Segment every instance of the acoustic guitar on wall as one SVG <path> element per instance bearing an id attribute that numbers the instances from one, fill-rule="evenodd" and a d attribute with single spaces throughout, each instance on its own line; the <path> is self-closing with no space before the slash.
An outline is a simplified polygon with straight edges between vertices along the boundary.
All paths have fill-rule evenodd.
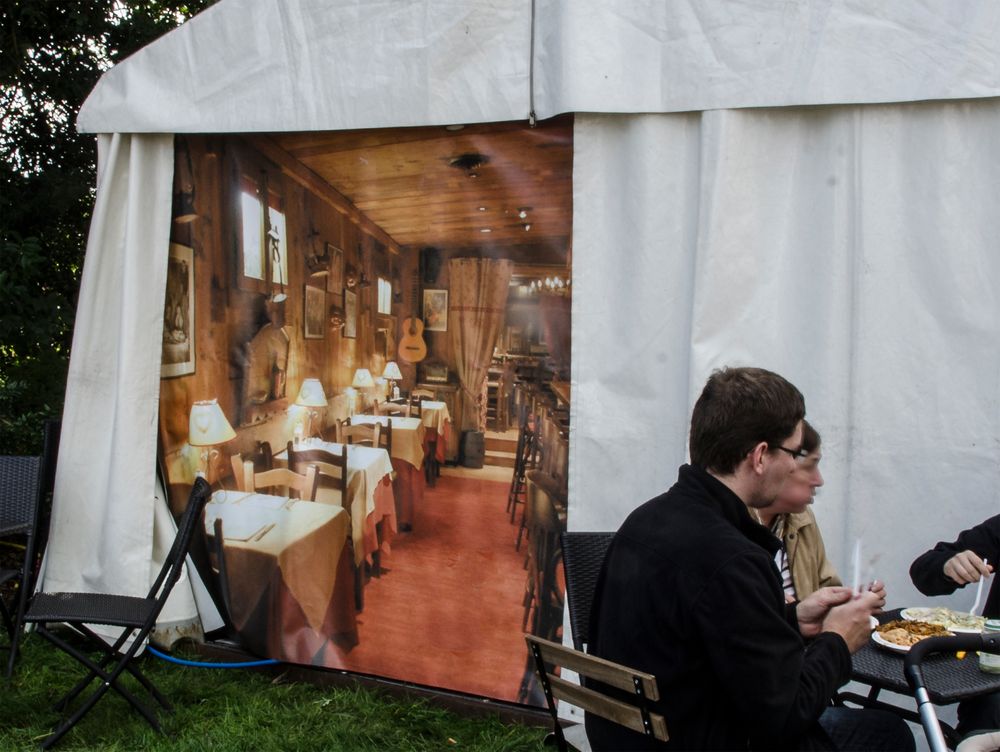
<path id="1" fill-rule="evenodd" d="M 402 335 L 398 348 L 398 355 L 400 359 L 408 363 L 417 363 L 423 360 L 427 354 L 427 347 L 422 336 L 424 328 L 424 323 L 419 315 L 418 304 L 418 278 L 414 274 L 413 301 L 413 314 L 404 321 L 402 327 Z"/>

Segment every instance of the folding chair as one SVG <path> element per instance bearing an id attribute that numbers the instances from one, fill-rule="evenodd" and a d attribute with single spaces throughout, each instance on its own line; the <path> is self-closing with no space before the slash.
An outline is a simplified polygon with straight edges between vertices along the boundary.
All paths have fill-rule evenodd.
<path id="1" fill-rule="evenodd" d="M 110 688 L 114 689 L 158 731 L 162 730 L 155 713 L 120 683 L 119 677 L 127 670 L 165 710 L 172 706 L 147 677 L 143 675 L 133 660 L 145 643 L 173 587 L 181 575 L 196 525 L 201 524 L 202 514 L 211 492 L 208 482 L 199 477 L 195 480 L 187 507 L 180 521 L 173 544 L 155 581 L 144 598 L 118 594 L 47 592 L 35 594 L 23 621 L 37 625 L 38 634 L 83 664 L 89 671 L 55 706 L 58 711 L 63 709 L 99 678 L 99 684 L 92 694 L 42 742 L 42 748 L 47 749 L 56 743 L 85 715 Z M 84 639 L 90 649 L 104 654 L 96 661 L 51 630 L 50 625 L 64 623 Z M 111 646 L 86 625 L 102 625 L 122 627 L 122 633 Z"/>
<path id="2" fill-rule="evenodd" d="M 665 742 L 669 739 L 665 718 L 660 714 L 652 711 L 650 703 L 660 700 L 655 676 L 531 635 L 524 635 L 554 724 L 554 733 L 560 752 L 567 752 L 569 746 L 558 716 L 556 700 L 564 700 L 588 713 L 594 714 L 654 739 Z M 586 687 L 555 674 L 556 666 L 573 671 L 585 680 Z M 585 737 L 572 743 L 574 749 L 591 749 Z"/>
<path id="3" fill-rule="evenodd" d="M 0 569 L 0 585 L 15 580 L 17 588 L 7 601 L 0 599 L 0 615 L 10 640 L 10 653 L 5 672 L 6 677 L 10 679 L 17 656 L 27 602 L 33 589 L 39 517 L 44 485 L 45 465 L 40 456 L 1 456 L 0 461 L 0 536 L 25 535 L 24 555 L 18 568 Z"/>

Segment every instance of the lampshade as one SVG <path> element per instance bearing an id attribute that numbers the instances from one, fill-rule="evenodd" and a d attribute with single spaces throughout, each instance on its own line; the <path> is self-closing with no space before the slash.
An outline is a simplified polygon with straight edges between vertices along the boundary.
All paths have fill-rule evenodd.
<path id="1" fill-rule="evenodd" d="M 308 378 L 303 381 L 297 397 L 295 401 L 297 405 L 308 407 L 323 407 L 327 406 L 327 399 L 321 383 L 318 378 Z"/>
<path id="2" fill-rule="evenodd" d="M 352 386 L 356 388 L 370 388 L 375 386 L 374 380 L 369 370 L 364 368 L 360 368 L 355 371 Z"/>
<path id="3" fill-rule="evenodd" d="M 389 361 L 386 365 L 382 375 L 384 378 L 394 380 L 402 380 L 402 375 L 400 369 L 395 361 Z"/>
<path id="4" fill-rule="evenodd" d="M 194 446 L 211 446 L 223 443 L 236 438 L 236 433 L 226 418 L 216 399 L 195 402 L 192 406 L 189 418 L 189 445 Z"/>

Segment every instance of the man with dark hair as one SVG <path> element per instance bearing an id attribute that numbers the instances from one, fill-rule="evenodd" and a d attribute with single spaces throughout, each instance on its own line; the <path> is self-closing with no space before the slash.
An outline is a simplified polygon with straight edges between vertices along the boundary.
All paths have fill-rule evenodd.
<path id="1" fill-rule="evenodd" d="M 670 739 L 665 745 L 588 714 L 587 733 L 595 750 L 663 749 L 913 749 L 913 738 L 903 721 L 886 713 L 828 708 L 835 690 L 850 678 L 851 654 L 870 638 L 870 613 L 885 605 L 882 593 L 854 594 L 849 588 L 823 588 L 800 602 L 786 604 L 774 558 L 780 543 L 751 517 L 747 507 L 765 508 L 774 501 L 801 454 L 804 401 L 797 388 L 775 373 L 755 368 L 727 368 L 712 374 L 693 410 L 690 437 L 691 464 L 682 466 L 674 487 L 633 511 L 615 535 L 599 577 L 591 618 L 591 653 L 655 674 L 662 695 L 656 709 L 665 716 Z"/>

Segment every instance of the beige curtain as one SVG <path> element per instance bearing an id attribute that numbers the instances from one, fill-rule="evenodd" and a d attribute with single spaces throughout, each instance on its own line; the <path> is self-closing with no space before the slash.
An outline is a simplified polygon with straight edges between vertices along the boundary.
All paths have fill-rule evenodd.
<path id="1" fill-rule="evenodd" d="M 512 265 L 512 261 L 474 258 L 454 258 L 449 263 L 449 331 L 461 388 L 459 397 L 462 402 L 462 419 L 459 430 L 484 431 L 486 406 L 482 395 L 493 352 L 504 318 Z"/>

